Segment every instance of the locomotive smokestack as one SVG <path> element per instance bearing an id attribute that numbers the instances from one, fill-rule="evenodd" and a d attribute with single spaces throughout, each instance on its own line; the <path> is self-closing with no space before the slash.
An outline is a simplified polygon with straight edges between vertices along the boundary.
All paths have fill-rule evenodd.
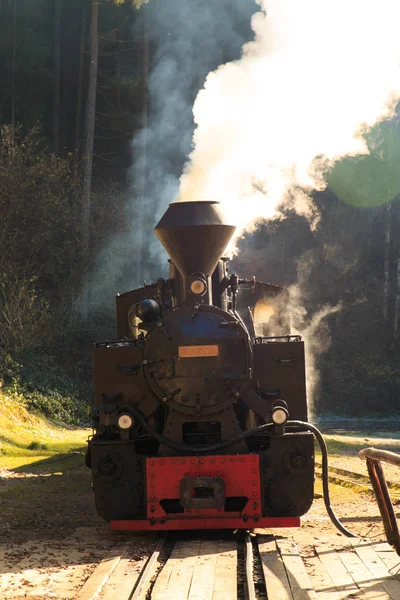
<path id="1" fill-rule="evenodd" d="M 190 201 L 170 203 L 169 207 L 155 228 L 155 232 L 175 265 L 184 278 L 196 272 L 201 272 L 207 277 L 211 276 L 236 228 L 234 225 L 228 224 L 217 201 Z"/>

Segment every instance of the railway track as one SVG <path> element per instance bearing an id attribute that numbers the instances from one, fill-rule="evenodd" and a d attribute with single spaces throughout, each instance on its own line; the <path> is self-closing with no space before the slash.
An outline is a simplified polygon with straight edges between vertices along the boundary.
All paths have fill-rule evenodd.
<path id="1" fill-rule="evenodd" d="M 129 553 L 122 547 L 119 556 L 111 555 L 105 557 L 83 586 L 75 600 L 162 600 L 265 600 L 270 599 L 288 600 L 311 599 L 316 598 L 305 565 L 299 555 L 296 545 L 287 540 L 269 536 L 257 536 L 246 532 L 245 537 L 227 533 L 221 539 L 208 535 L 204 537 L 170 536 L 161 539 L 140 572 L 133 571 L 130 566 Z"/>
<path id="2" fill-rule="evenodd" d="M 200 537 L 170 535 L 159 540 L 155 549 L 140 572 L 133 571 L 130 564 L 130 552 L 123 547 L 118 557 L 113 553 L 103 559 L 78 593 L 77 600 L 153 600 L 262 600 L 267 598 L 265 583 L 260 580 L 261 570 L 255 537 L 247 533 L 245 538 L 238 539 L 234 534 L 226 534 L 221 539 L 214 536 Z"/>
<path id="3" fill-rule="evenodd" d="M 251 535 L 247 533 L 244 539 L 233 535 L 227 535 L 220 539 L 207 537 L 193 538 L 170 536 L 160 540 L 140 573 L 129 571 L 129 555 L 121 553 L 120 557 L 102 561 L 77 595 L 75 600 L 298 600 L 341 600 L 349 598 L 381 598 L 387 600 L 398 600 L 400 596 L 400 581 L 395 572 L 398 568 L 399 558 L 387 544 L 365 540 L 345 540 L 331 544 L 318 542 L 304 551 L 299 549 L 292 540 L 276 535 Z"/>
<path id="4" fill-rule="evenodd" d="M 282 600 L 292 600 L 299 597 L 293 594 L 300 590 L 299 585 L 293 586 L 293 593 L 285 571 L 285 567 L 275 540 L 272 536 L 260 539 L 247 533 L 244 539 L 237 540 L 235 535 L 226 535 L 223 539 L 211 538 L 180 538 L 174 539 L 169 536 L 160 540 L 140 573 L 130 570 L 128 553 L 123 548 L 119 556 L 109 555 L 98 566 L 77 595 L 76 600 L 165 600 L 265 600 L 269 598 L 278 598 Z"/>
<path id="5" fill-rule="evenodd" d="M 347 487 L 369 494 L 374 495 L 370 480 L 368 476 L 355 472 L 335 467 L 329 466 L 329 474 L 328 476 L 329 482 L 343 487 Z M 400 484 L 389 480 L 386 481 L 390 494 L 391 498 L 394 503 L 400 502 Z M 315 466 L 315 471 L 316 477 L 321 478 L 322 476 L 322 464 L 316 461 Z"/>
<path id="6" fill-rule="evenodd" d="M 353 539 L 338 537 L 337 532 L 325 537 L 318 529 L 315 536 L 309 528 L 299 531 L 280 530 L 268 535 L 265 530 L 256 530 L 256 534 L 214 531 L 173 533 L 163 537 L 132 535 L 114 537 L 113 545 L 105 545 L 101 553 L 101 538 L 93 531 L 93 546 L 89 545 L 90 531 L 83 531 L 74 539 L 79 542 L 74 547 L 72 538 L 63 540 L 60 554 L 56 557 L 54 542 L 42 549 L 46 563 L 31 557 L 38 554 L 38 546 L 33 542 L 27 542 L 21 547 L 12 564 L 3 560 L 0 572 L 0 596 L 2 600 L 150 600 L 340 600 L 352 598 L 390 600 L 400 600 L 399 556 L 387 544 L 377 540 Z M 142 552 L 146 538 L 149 542 L 146 552 Z M 83 552 L 83 560 L 78 556 Z"/>

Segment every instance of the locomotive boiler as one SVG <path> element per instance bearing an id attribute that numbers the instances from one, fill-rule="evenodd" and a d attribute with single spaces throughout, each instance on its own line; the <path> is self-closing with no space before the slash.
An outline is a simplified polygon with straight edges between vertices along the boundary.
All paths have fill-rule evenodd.
<path id="1" fill-rule="evenodd" d="M 94 433 L 88 443 L 87 464 L 91 469 L 96 507 L 100 515 L 118 530 L 152 530 L 297 526 L 313 502 L 314 454 L 313 434 L 304 426 L 307 422 L 304 344 L 299 335 L 291 335 L 288 290 L 230 273 L 224 251 L 235 229 L 226 221 L 217 202 L 173 202 L 154 229 L 169 255 L 169 277 L 116 297 L 117 339 L 96 343 L 94 349 L 94 375 L 95 397 L 92 409 Z"/>

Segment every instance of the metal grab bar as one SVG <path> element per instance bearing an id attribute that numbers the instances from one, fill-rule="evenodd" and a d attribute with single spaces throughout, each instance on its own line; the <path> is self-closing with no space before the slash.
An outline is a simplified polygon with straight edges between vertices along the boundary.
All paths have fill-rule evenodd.
<path id="1" fill-rule="evenodd" d="M 367 448 L 359 451 L 359 457 L 366 460 L 368 472 L 382 518 L 386 536 L 388 543 L 395 548 L 396 552 L 400 557 L 400 535 L 393 507 L 381 462 L 386 462 L 400 467 L 400 455 L 392 452 L 371 448 Z"/>

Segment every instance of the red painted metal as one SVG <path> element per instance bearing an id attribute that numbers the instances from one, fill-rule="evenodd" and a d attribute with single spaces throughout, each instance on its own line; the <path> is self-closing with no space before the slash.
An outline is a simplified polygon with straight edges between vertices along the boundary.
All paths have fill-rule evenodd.
<path id="1" fill-rule="evenodd" d="M 214 529 L 238 529 L 288 527 L 300 527 L 300 517 L 262 517 L 262 510 L 259 456 L 255 454 L 243 454 L 240 455 L 192 456 L 186 457 L 156 457 L 146 459 L 147 510 L 147 520 L 111 520 L 111 529 L 118 530 L 143 531 Z M 162 500 L 180 500 L 180 481 L 187 477 L 221 477 L 225 483 L 225 497 L 243 497 L 248 499 L 242 511 L 227 511 L 223 508 L 207 509 L 185 509 L 183 513 L 166 513 L 161 504 Z"/>
<path id="2" fill-rule="evenodd" d="M 300 527 L 300 517 L 262 517 L 255 521 L 251 518 L 246 522 L 241 518 L 192 518 L 182 518 L 182 515 L 175 515 L 181 518 L 169 519 L 164 522 L 157 521 L 152 523 L 150 520 L 115 520 L 110 522 L 111 530 L 122 531 L 140 531 L 185 530 L 218 529 L 242 529 L 288 527 Z"/>
<path id="3" fill-rule="evenodd" d="M 186 521 L 197 517 L 210 518 L 217 517 L 221 519 L 230 518 L 259 519 L 262 514 L 259 456 L 255 454 L 235 455 L 198 456 L 184 457 L 159 457 L 146 460 L 147 502 L 147 519 L 177 519 Z M 186 477 L 219 477 L 225 481 L 225 497 L 244 497 L 248 498 L 247 504 L 242 511 L 225 512 L 223 508 L 217 509 L 185 509 L 184 513 L 166 514 L 159 501 L 180 498 L 180 481 Z"/>

